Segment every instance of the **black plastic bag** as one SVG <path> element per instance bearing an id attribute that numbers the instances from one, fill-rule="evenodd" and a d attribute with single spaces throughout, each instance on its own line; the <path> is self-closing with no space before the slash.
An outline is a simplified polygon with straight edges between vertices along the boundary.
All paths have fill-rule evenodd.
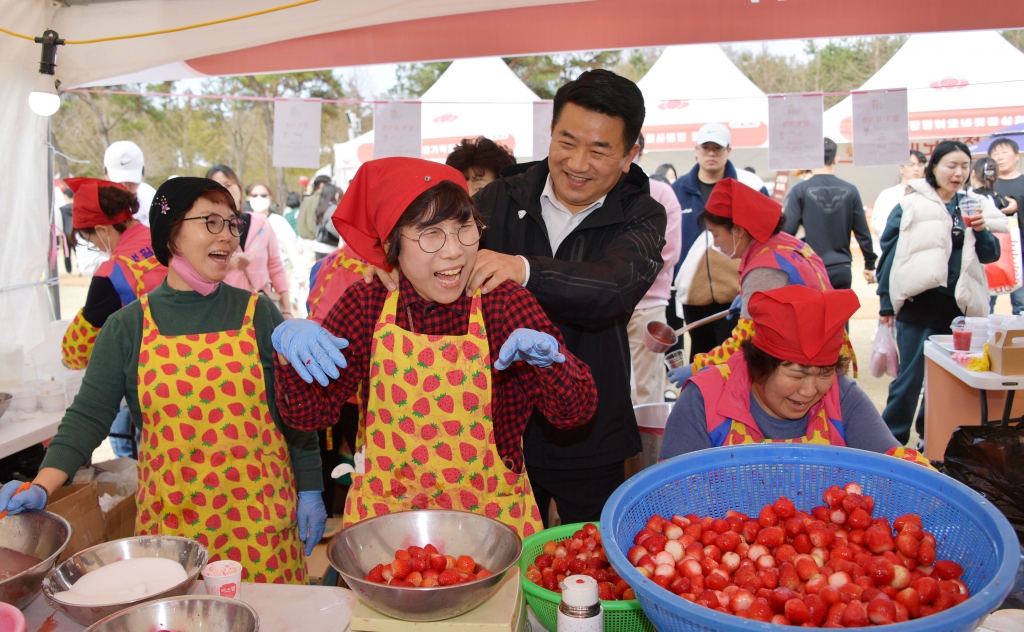
<path id="1" fill-rule="evenodd" d="M 1021 543 L 1024 543 L 1024 424 L 1013 427 L 990 426 L 980 427 L 959 427 L 953 434 L 945 450 L 943 468 L 946 474 L 982 494 L 1002 512 L 1014 528 Z"/>

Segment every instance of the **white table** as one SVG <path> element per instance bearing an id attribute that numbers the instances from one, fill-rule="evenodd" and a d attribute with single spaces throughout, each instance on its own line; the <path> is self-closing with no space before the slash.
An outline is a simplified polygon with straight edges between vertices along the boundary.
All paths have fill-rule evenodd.
<path id="1" fill-rule="evenodd" d="M 357 600 L 351 591 L 343 588 L 300 585 L 274 585 L 243 582 L 239 599 L 255 609 L 260 619 L 260 629 L 267 632 L 311 632 L 321 630 L 336 632 L 346 632 Z M 81 632 L 85 628 L 49 606 L 41 594 L 24 612 L 27 622 L 27 632 Z M 190 594 L 206 595 L 204 582 L 199 580 Z"/>
<path id="2" fill-rule="evenodd" d="M 925 366 L 924 392 L 925 412 L 925 456 L 932 460 L 941 460 L 952 432 L 959 426 L 971 426 L 1019 423 L 1024 412 L 1024 400 L 1015 403 L 1015 391 L 1024 389 L 1024 376 L 1006 376 L 989 371 L 981 372 L 970 371 L 955 362 L 948 351 L 930 341 L 926 341 L 924 346 Z M 995 408 L 1002 404 L 1002 413 L 999 418 L 991 419 L 989 412 L 990 403 Z"/>
<path id="3" fill-rule="evenodd" d="M 8 410 L 0 421 L 0 458 L 3 458 L 53 437 L 65 412 L 48 413 L 38 410 L 30 417 L 22 421 L 14 422 L 9 420 L 16 412 L 12 410 Z"/>

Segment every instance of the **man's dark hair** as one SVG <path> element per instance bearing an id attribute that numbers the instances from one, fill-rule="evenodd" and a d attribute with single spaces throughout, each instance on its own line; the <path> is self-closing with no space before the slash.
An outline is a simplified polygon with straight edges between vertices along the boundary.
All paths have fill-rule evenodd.
<path id="1" fill-rule="evenodd" d="M 966 154 L 969 159 L 971 157 L 971 153 L 967 145 L 959 141 L 953 140 L 943 140 L 933 150 L 925 170 L 925 177 L 926 181 L 932 188 L 937 190 L 939 187 L 934 173 L 934 169 L 938 162 L 947 155 L 958 151 Z"/>
<path id="2" fill-rule="evenodd" d="M 756 175 L 756 169 L 752 166 L 746 166 L 742 168 L 745 170 Z"/>
<path id="3" fill-rule="evenodd" d="M 286 206 L 292 208 L 299 207 L 301 202 L 301 198 L 298 192 L 294 191 L 289 191 L 286 202 Z"/>
<path id="4" fill-rule="evenodd" d="M 473 171 L 479 169 L 491 171 L 495 176 L 499 175 L 503 168 L 516 164 L 516 160 L 510 151 L 505 147 L 491 140 L 482 136 L 474 139 L 463 139 L 448 156 L 446 164 L 463 173 L 468 179 L 473 175 Z"/>
<path id="5" fill-rule="evenodd" d="M 332 181 L 331 177 L 326 175 L 320 175 L 315 178 L 313 182 L 313 190 L 314 192 L 320 189 L 321 185 L 330 184 Z"/>
<path id="6" fill-rule="evenodd" d="M 835 163 L 838 147 L 836 143 L 831 139 L 826 137 L 824 140 L 824 162 L 825 166 L 830 166 Z"/>
<path id="7" fill-rule="evenodd" d="M 568 82 L 559 89 L 554 97 L 552 126 L 556 125 L 566 103 L 571 103 L 590 111 L 620 119 L 623 123 L 622 139 L 624 144 L 624 154 L 628 153 L 636 143 L 641 131 L 645 117 L 645 108 L 643 95 L 635 83 L 603 68 L 583 72 L 576 80 Z"/>
<path id="8" fill-rule="evenodd" d="M 1019 154 L 1019 146 L 1016 141 L 1009 138 L 998 138 L 989 147 L 988 153 L 990 157 L 994 148 L 1005 145 L 1009 147 L 1014 154 Z"/>
<path id="9" fill-rule="evenodd" d="M 645 145 L 645 139 L 643 134 L 641 133 L 638 137 L 636 144 L 638 144 L 640 149 L 638 154 L 642 155 L 644 153 Z"/>
<path id="10" fill-rule="evenodd" d="M 780 366 L 798 364 L 777 358 L 763 351 L 754 345 L 751 339 L 741 341 L 741 346 L 751 382 L 762 386 L 776 371 Z M 845 373 L 850 360 L 846 356 L 841 355 L 835 364 L 821 367 L 826 370 L 830 369 L 836 373 Z"/>
<path id="11" fill-rule="evenodd" d="M 918 160 L 918 162 L 923 164 L 927 163 L 928 158 L 924 153 L 918 150 L 911 149 L 909 153 L 909 157 L 916 157 Z"/>

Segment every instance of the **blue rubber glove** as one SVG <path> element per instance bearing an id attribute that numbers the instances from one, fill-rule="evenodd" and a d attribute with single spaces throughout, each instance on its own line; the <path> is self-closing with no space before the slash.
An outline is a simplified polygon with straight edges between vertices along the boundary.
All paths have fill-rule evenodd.
<path id="1" fill-rule="evenodd" d="M 47 495 L 44 489 L 37 485 L 33 485 L 28 489 L 16 494 L 17 489 L 23 485 L 21 481 L 12 480 L 0 487 L 0 511 L 7 510 L 10 515 L 18 514 L 26 510 L 40 510 L 45 507 L 47 500 Z"/>
<path id="2" fill-rule="evenodd" d="M 693 369 L 692 364 L 689 364 L 679 368 L 670 370 L 667 375 L 670 382 L 679 388 L 682 388 L 685 381 L 691 377 Z"/>
<path id="3" fill-rule="evenodd" d="M 498 370 L 504 370 L 514 362 L 519 361 L 524 361 L 533 366 L 542 367 L 547 367 L 556 362 L 565 362 L 565 356 L 558 352 L 558 341 L 549 334 L 529 329 L 521 328 L 515 330 L 501 347 L 498 359 L 493 366 Z"/>
<path id="4" fill-rule="evenodd" d="M 317 491 L 298 492 L 297 511 L 298 535 L 305 545 L 305 555 L 309 556 L 312 552 L 315 545 L 319 543 L 324 534 L 327 518 L 327 512 L 323 501 L 321 492 Z"/>
<path id="5" fill-rule="evenodd" d="M 277 326 L 272 335 L 272 342 L 275 350 L 286 357 L 300 377 L 307 383 L 312 383 L 314 377 L 320 385 L 326 387 L 331 379 L 337 379 L 340 374 L 338 367 L 343 369 L 347 367 L 347 362 L 340 350 L 349 347 L 348 341 L 334 336 L 315 322 L 304 319 L 289 319 Z"/>
<path id="6" fill-rule="evenodd" d="M 729 314 L 726 318 L 726 320 L 731 320 L 738 316 L 741 312 L 742 308 L 742 302 L 743 296 L 741 292 L 732 302 L 729 309 Z"/>

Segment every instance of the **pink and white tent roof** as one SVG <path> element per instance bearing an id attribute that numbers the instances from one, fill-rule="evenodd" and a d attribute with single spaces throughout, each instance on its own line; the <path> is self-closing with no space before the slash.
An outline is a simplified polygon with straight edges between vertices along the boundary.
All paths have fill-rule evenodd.
<path id="1" fill-rule="evenodd" d="M 1024 54 L 994 30 L 969 32 L 914 34 L 879 71 L 861 86 L 862 90 L 907 88 L 910 138 L 977 137 L 1017 123 L 1024 123 Z M 852 97 L 847 97 L 824 114 L 824 134 L 838 142 L 852 142 Z"/>
<path id="2" fill-rule="evenodd" d="M 693 149 L 695 132 L 706 122 L 721 122 L 730 128 L 733 147 L 767 147 L 768 108 L 766 95 L 739 70 L 717 43 L 667 47 L 661 56 L 638 84 L 644 96 L 646 107 L 644 131 L 647 151 Z"/>
<path id="3" fill-rule="evenodd" d="M 516 157 L 529 159 L 533 154 L 533 103 L 539 99 L 499 57 L 455 60 L 436 82 L 422 96 L 421 127 L 423 158 L 443 162 L 453 146 L 465 138 L 484 136 L 510 149 Z M 352 170 L 373 157 L 374 136 L 372 131 L 353 140 L 335 145 L 335 169 Z"/>

